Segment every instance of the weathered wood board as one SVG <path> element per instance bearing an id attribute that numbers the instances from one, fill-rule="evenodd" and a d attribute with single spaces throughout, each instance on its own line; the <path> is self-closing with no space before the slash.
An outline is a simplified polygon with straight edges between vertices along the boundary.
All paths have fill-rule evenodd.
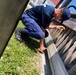
<path id="1" fill-rule="evenodd" d="M 11 36 L 15 28 L 16 27 L 20 17 L 24 10 L 28 2 L 28 0 L 0 0 L 0 58 L 2 54 Z"/>

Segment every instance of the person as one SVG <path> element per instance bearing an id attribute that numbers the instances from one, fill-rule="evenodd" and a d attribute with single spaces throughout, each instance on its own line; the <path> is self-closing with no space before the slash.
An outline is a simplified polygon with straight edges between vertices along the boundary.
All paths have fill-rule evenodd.
<path id="1" fill-rule="evenodd" d="M 71 14 L 70 15 L 70 10 L 66 7 L 62 8 L 58 9 L 60 8 L 56 8 L 50 5 L 38 5 L 40 6 L 35 6 L 26 10 L 22 15 L 21 18 L 22 23 L 25 25 L 25 28 L 16 28 L 16 32 L 15 30 L 16 34 L 16 39 L 20 41 L 22 41 L 21 35 L 25 35 L 25 37 L 28 36 L 38 39 L 40 42 L 40 51 L 42 52 L 47 48 L 45 48 L 43 43 L 44 39 L 44 38 L 48 36 L 48 33 L 46 29 L 51 29 L 56 28 L 60 30 L 64 30 L 66 28 L 62 25 L 51 25 L 50 22 L 51 22 L 53 18 L 58 21 L 62 23 L 60 24 L 64 23 L 62 22 L 70 18 Z"/>

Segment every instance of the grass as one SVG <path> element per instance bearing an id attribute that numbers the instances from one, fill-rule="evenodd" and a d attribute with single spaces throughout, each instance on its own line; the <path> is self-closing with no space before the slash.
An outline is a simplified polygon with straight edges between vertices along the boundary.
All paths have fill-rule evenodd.
<path id="1" fill-rule="evenodd" d="M 39 46 L 39 44 L 38 40 L 32 38 L 28 38 L 23 42 L 21 43 L 15 39 L 15 35 L 14 32 L 4 52 L 0 60 L 0 75 L 39 75 L 40 71 L 39 70 L 39 58 L 40 58 L 39 54 L 37 50 Z M 24 27 L 21 22 L 21 20 L 18 24 L 18 27 Z"/>

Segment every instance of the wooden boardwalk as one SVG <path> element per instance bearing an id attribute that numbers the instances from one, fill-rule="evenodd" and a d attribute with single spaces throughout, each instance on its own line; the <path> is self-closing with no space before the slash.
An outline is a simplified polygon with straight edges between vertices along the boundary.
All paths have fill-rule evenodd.
<path id="1" fill-rule="evenodd" d="M 52 71 L 52 75 L 54 72 L 54 75 L 75 75 L 76 73 L 76 22 L 75 24 L 76 20 L 76 19 L 71 19 L 73 18 L 70 19 L 63 23 L 65 25 L 66 29 L 62 31 L 61 31 L 57 29 L 48 30 L 50 35 L 45 40 L 46 45 L 48 49 L 47 51 L 48 51 L 49 60 L 51 65 L 50 64 Z M 57 23 L 55 24 L 59 23 L 55 21 L 55 20 L 51 23 Z"/>

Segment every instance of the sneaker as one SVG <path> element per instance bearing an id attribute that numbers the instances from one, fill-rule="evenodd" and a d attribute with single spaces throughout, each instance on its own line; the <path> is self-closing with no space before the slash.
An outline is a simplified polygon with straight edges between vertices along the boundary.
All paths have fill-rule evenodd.
<path id="1" fill-rule="evenodd" d="M 21 33 L 22 28 L 16 28 L 15 33 L 15 37 L 18 41 L 22 42 Z"/>

